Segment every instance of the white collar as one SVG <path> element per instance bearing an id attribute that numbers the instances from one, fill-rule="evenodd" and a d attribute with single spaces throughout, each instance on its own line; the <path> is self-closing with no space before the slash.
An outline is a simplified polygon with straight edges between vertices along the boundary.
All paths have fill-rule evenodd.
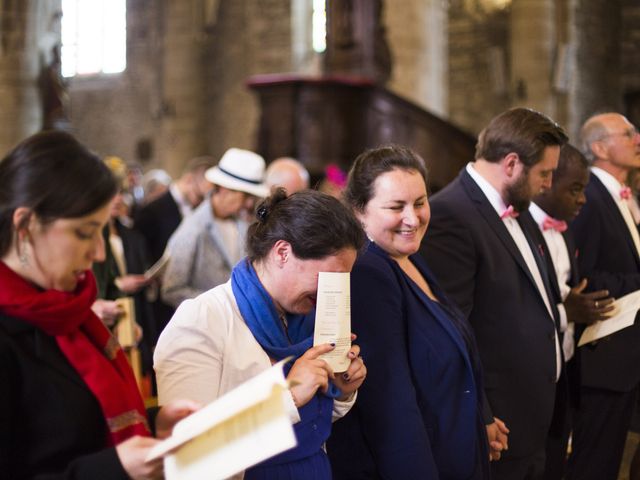
<path id="1" fill-rule="evenodd" d="M 536 223 L 542 228 L 545 219 L 550 217 L 542 208 L 532 201 L 529 207 L 529 211 Z"/>
<path id="2" fill-rule="evenodd" d="M 469 162 L 466 166 L 466 170 L 482 191 L 498 215 L 501 216 L 507 208 L 500 194 L 473 166 L 473 162 Z"/>
<path id="3" fill-rule="evenodd" d="M 618 201 L 623 199 L 620 196 L 620 192 L 623 186 L 615 177 L 608 172 L 599 167 L 591 166 L 591 172 L 598 177 L 598 178 L 604 185 L 612 196 L 614 200 Z"/>

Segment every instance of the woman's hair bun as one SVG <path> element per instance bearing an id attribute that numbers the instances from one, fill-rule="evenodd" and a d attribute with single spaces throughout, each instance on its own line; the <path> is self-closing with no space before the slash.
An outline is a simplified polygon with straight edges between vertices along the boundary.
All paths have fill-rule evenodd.
<path id="1" fill-rule="evenodd" d="M 287 198 L 286 192 L 284 188 L 279 187 L 279 188 L 274 189 L 271 195 L 260 203 L 256 210 L 256 216 L 257 220 L 261 223 L 265 223 L 269 215 L 278 204 Z"/>

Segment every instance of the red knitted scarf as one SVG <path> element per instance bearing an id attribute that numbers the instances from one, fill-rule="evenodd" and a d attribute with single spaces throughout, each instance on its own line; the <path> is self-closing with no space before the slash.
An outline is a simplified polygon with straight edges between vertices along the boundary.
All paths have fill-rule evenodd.
<path id="1" fill-rule="evenodd" d="M 146 413 L 133 373 L 123 351 L 115 339 L 90 308 L 96 297 L 96 283 L 91 271 L 86 271 L 86 276 L 72 293 L 53 290 L 41 291 L 21 277 L 0 261 L 0 310 L 5 314 L 22 320 L 39 328 L 47 334 L 54 337 L 61 351 L 81 377 L 100 404 L 109 433 L 107 445 L 115 445 L 134 435 L 150 436 Z"/>

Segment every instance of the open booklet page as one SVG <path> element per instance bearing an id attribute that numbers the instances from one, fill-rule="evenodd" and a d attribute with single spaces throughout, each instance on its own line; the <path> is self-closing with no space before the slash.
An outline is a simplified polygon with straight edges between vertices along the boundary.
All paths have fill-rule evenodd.
<path id="1" fill-rule="evenodd" d="M 580 338 L 578 345 L 579 347 L 612 334 L 629 326 L 633 325 L 637 313 L 640 308 L 640 290 L 638 290 L 615 300 L 616 314 L 610 318 L 604 321 L 599 321 L 587 327 Z"/>
<path id="2" fill-rule="evenodd" d="M 335 372 L 345 372 L 349 366 L 350 361 L 347 355 L 351 346 L 350 288 L 350 273 L 319 272 L 314 337 L 314 346 L 325 343 L 336 343 L 334 350 L 319 357 L 326 361 Z"/>
<path id="3" fill-rule="evenodd" d="M 169 253 L 165 251 L 161 258 L 157 261 L 148 269 L 144 272 L 144 276 L 146 280 L 151 280 L 157 277 L 162 274 L 167 265 L 170 258 Z"/>
<path id="4" fill-rule="evenodd" d="M 277 454 L 297 446 L 291 420 L 297 416 L 282 369 L 284 360 L 176 424 L 172 436 L 152 449 L 147 460 L 164 456 L 165 480 L 176 480 L 225 479 Z"/>

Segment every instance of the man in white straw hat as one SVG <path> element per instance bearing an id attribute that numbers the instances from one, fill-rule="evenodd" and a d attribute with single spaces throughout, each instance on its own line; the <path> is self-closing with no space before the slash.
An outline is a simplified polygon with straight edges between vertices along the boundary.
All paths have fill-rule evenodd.
<path id="1" fill-rule="evenodd" d="M 261 156 L 250 151 L 234 148 L 227 150 L 217 165 L 206 171 L 205 178 L 215 186 L 210 195 L 196 210 L 193 214 L 184 220 L 171 238 L 167 247 L 170 258 L 163 280 L 162 293 L 164 300 L 177 307 L 183 300 L 192 298 L 228 280 L 232 268 L 245 255 L 244 246 L 247 224 L 242 214 L 253 209 L 256 199 L 268 196 L 269 190 L 264 182 L 265 162 Z"/>

